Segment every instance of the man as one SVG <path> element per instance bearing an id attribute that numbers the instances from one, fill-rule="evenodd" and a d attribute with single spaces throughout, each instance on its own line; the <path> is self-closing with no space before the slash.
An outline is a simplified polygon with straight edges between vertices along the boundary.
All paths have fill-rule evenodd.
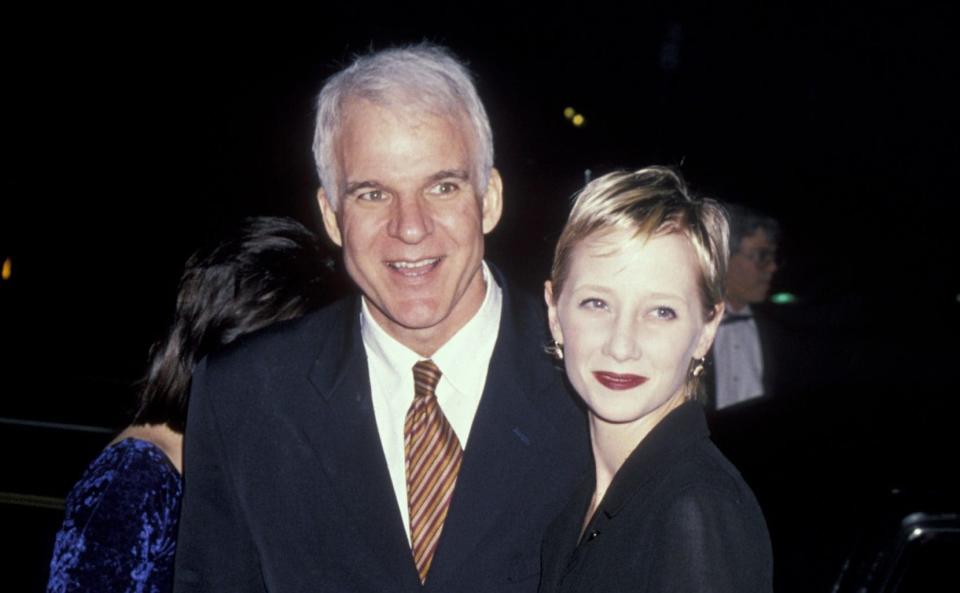
<path id="1" fill-rule="evenodd" d="M 483 261 L 484 236 L 496 226 L 502 210 L 502 182 L 493 164 L 492 134 L 468 72 L 442 48 L 422 45 L 367 55 L 330 79 L 320 94 L 314 149 L 322 185 L 318 197 L 326 232 L 343 250 L 345 268 L 362 293 L 293 323 L 282 325 L 210 358 L 195 372 L 185 444 L 185 493 L 177 555 L 176 591 L 535 591 L 538 583 L 540 537 L 589 463 L 585 421 L 542 349 L 547 342 L 541 306 L 517 294 Z"/>
<path id="2" fill-rule="evenodd" d="M 741 205 L 725 204 L 730 220 L 730 255 L 726 280 L 726 309 L 712 349 L 714 376 L 711 394 L 714 407 L 720 409 L 744 401 L 771 394 L 774 360 L 770 350 L 775 339 L 771 334 L 772 330 L 760 314 L 751 307 L 766 302 L 772 278 L 777 269 L 777 245 L 779 237 L 779 225 L 776 220 Z M 707 381 L 708 390 L 712 382 Z"/>

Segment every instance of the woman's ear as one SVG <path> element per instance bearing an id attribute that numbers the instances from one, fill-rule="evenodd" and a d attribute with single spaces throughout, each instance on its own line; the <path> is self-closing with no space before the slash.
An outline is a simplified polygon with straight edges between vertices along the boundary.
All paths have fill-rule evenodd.
<path id="1" fill-rule="evenodd" d="M 695 352 L 695 358 L 704 358 L 709 352 L 716 335 L 719 325 L 723 317 L 725 306 L 722 302 L 715 305 L 713 317 L 705 323 Z"/>
<path id="2" fill-rule="evenodd" d="M 558 344 L 563 344 L 563 337 L 562 332 L 558 318 L 556 302 L 554 298 L 552 281 L 547 280 L 544 285 L 544 299 L 547 306 L 548 312 L 549 328 L 554 341 Z"/>

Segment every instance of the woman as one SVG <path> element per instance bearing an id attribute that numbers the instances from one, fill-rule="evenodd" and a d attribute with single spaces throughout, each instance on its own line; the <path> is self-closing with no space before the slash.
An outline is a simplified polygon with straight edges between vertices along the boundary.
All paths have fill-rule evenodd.
<path id="1" fill-rule="evenodd" d="M 651 167 L 631 173 L 615 172 L 593 181 L 580 192 L 557 246 L 550 280 L 544 287 L 556 355 L 563 360 L 569 380 L 587 407 L 595 469 L 545 535 L 541 592 L 626 591 L 726 591 L 739 593 L 772 590 L 772 560 L 766 525 L 754 496 L 732 464 L 710 442 L 702 408 L 696 400 L 699 376 L 723 312 L 723 282 L 727 258 L 727 222 L 717 202 L 691 198 L 679 176 L 667 168 Z"/>
<path id="2" fill-rule="evenodd" d="M 182 444 L 191 374 L 197 361 L 213 349 L 272 323 L 298 316 L 320 302 L 323 265 L 315 236 L 294 220 L 275 218 L 248 219 L 237 236 L 204 255 L 196 254 L 189 259 L 180 283 L 174 321 L 166 339 L 155 346 L 134 420 L 91 464 L 67 497 L 64 523 L 56 538 L 47 592 L 139 591 L 157 593 L 171 591 L 181 487 Z"/>

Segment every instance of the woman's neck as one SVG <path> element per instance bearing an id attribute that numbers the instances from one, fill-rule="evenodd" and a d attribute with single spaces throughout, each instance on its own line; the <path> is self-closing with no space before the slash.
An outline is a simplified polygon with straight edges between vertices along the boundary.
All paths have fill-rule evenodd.
<path id="1" fill-rule="evenodd" d="M 624 423 L 611 423 L 597 417 L 591 412 L 589 417 L 591 443 L 595 466 L 595 493 L 588 514 L 590 518 L 599 505 L 620 468 L 629 456 L 666 415 L 685 401 L 682 397 L 675 397 L 657 409 L 632 422 Z"/>

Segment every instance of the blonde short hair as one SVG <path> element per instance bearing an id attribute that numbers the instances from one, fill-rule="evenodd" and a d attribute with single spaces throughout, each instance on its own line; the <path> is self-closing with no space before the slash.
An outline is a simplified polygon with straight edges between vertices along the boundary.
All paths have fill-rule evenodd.
<path id="1" fill-rule="evenodd" d="M 632 231 L 635 236 L 654 236 L 673 233 L 683 234 L 691 241 L 699 260 L 701 272 L 699 282 L 705 314 L 709 320 L 716 305 L 723 301 L 727 262 L 728 226 L 726 215 L 719 203 L 709 198 L 696 198 L 690 194 L 682 177 L 669 167 L 651 166 L 632 172 L 617 171 L 598 178 L 588 184 L 576 195 L 572 210 L 557 243 L 551 273 L 555 298 L 561 293 L 568 273 L 571 253 L 582 240 L 603 231 L 622 230 Z"/>
<path id="2" fill-rule="evenodd" d="M 559 299 L 569 272 L 571 254 L 577 245 L 585 239 L 598 233 L 615 230 L 633 231 L 634 236 L 650 237 L 677 232 L 689 239 L 696 253 L 700 270 L 698 280 L 705 321 L 713 319 L 724 297 L 728 252 L 729 225 L 725 212 L 716 200 L 692 196 L 680 174 L 667 167 L 651 166 L 633 172 L 617 171 L 598 178 L 588 184 L 576 195 L 572 210 L 558 241 L 551 271 L 554 300 Z M 687 394 L 692 395 L 698 392 L 698 378 L 688 373 Z"/>

